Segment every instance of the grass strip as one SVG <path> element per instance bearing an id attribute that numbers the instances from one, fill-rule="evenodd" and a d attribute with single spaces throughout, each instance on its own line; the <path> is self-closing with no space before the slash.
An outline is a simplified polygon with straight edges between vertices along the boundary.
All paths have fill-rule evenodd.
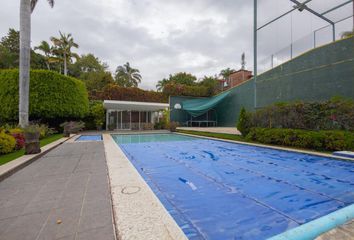
<path id="1" fill-rule="evenodd" d="M 14 152 L 3 155 L 0 156 L 0 165 L 2 165 L 18 158 L 24 155 L 25 151 L 24 149 L 19 149 L 21 150 L 14 151 Z M 54 134 L 40 140 L 40 146 L 42 147 L 55 141 L 58 140 L 63 137 L 63 134 L 59 133 L 61 134 Z"/>

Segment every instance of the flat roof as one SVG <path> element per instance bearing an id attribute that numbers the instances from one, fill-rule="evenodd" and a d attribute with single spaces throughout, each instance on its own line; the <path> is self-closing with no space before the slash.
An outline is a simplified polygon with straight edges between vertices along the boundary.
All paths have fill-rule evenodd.
<path id="1" fill-rule="evenodd" d="M 104 100 L 103 105 L 105 109 L 121 110 L 140 111 L 158 111 L 163 110 L 169 107 L 169 104 L 167 103 L 146 102 L 144 102 L 126 101 L 108 100 Z"/>

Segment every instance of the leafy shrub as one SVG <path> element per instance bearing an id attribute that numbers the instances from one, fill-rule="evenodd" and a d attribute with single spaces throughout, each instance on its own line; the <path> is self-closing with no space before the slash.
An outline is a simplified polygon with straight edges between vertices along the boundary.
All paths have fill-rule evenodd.
<path id="1" fill-rule="evenodd" d="M 163 129 L 164 125 L 164 123 L 162 122 L 155 122 L 154 127 L 154 129 L 158 130 Z"/>
<path id="2" fill-rule="evenodd" d="M 162 118 L 160 118 L 160 122 L 162 126 L 161 130 L 162 129 L 169 129 L 170 119 L 170 110 L 163 110 L 162 114 Z"/>
<path id="3" fill-rule="evenodd" d="M 243 106 L 240 112 L 239 119 L 237 125 L 237 130 L 241 132 L 242 136 L 246 136 L 249 133 L 250 129 L 250 119 L 249 115 L 246 111 L 244 107 Z"/>
<path id="4" fill-rule="evenodd" d="M 12 128 L 8 130 L 10 134 L 23 134 L 23 129 L 22 129 L 18 127 L 14 127 L 16 128 Z"/>
<path id="5" fill-rule="evenodd" d="M 24 134 L 22 133 L 13 133 L 10 135 L 14 137 L 16 141 L 15 150 L 19 150 L 23 148 L 25 145 L 25 141 Z"/>
<path id="6" fill-rule="evenodd" d="M 8 134 L 7 134 L 3 131 L 1 131 L 0 134 L 0 154 L 6 154 L 11 152 L 15 149 L 16 143 L 16 141 L 14 137 Z"/>
<path id="7" fill-rule="evenodd" d="M 91 114 L 92 114 L 94 118 L 94 122 L 95 122 L 97 128 L 100 129 L 104 123 L 105 119 L 105 111 L 102 103 L 100 104 L 95 104 L 91 109 Z"/>
<path id="8" fill-rule="evenodd" d="M 38 129 L 40 133 L 40 139 L 42 139 L 46 137 L 55 133 L 56 132 L 53 128 L 49 128 L 48 125 L 44 124 L 40 124 L 39 126 L 38 124 Z"/>
<path id="9" fill-rule="evenodd" d="M 246 137 L 247 140 L 256 141 L 262 143 L 288 146 L 302 148 L 306 148 L 318 150 L 336 151 L 341 150 L 354 150 L 354 133 L 347 131 L 330 130 L 318 131 L 313 131 L 296 129 L 266 128 L 252 128 Z"/>
<path id="10" fill-rule="evenodd" d="M 44 70 L 31 70 L 30 75 L 30 100 L 29 113 L 31 119 L 53 119 L 80 118 L 85 116 L 88 111 L 88 95 L 84 83 L 81 81 L 52 71 Z M 16 121 L 18 118 L 18 78 L 19 74 L 17 69 L 13 69 L 9 70 L 0 70 L 0 100 L 1 104 L 0 113 L 0 122 L 11 121 Z"/>
<path id="11" fill-rule="evenodd" d="M 105 122 L 105 112 L 102 101 L 90 101 L 89 106 L 89 114 L 84 118 L 85 126 L 86 129 L 96 129 L 100 130 L 104 124 Z"/>
<path id="12" fill-rule="evenodd" d="M 251 127 L 272 128 L 288 128 L 297 129 L 320 130 L 345 130 L 354 131 L 354 100 L 347 100 L 337 97 L 327 101 L 321 102 L 306 102 L 284 103 L 278 103 L 250 113 L 250 121 Z"/>

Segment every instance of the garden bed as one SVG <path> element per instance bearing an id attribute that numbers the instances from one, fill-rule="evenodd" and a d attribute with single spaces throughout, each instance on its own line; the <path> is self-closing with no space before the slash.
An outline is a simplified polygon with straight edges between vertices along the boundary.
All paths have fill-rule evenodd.
<path id="1" fill-rule="evenodd" d="M 24 155 L 25 151 L 24 149 L 21 149 L 7 154 L 1 155 L 0 156 L 0 165 L 2 165 L 18 158 Z M 40 140 L 40 146 L 42 147 L 55 141 L 63 137 L 63 134 L 54 134 Z"/>

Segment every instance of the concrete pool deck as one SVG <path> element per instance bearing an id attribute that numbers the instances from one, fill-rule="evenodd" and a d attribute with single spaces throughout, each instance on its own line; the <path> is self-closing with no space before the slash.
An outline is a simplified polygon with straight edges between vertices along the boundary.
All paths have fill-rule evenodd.
<path id="1" fill-rule="evenodd" d="M 102 142 L 76 142 L 69 140 L 38 159 L 0 182 L 0 239 L 12 240 L 41 239 L 88 239 L 112 240 L 116 239 L 113 224 L 111 197 L 103 144 Z"/>

